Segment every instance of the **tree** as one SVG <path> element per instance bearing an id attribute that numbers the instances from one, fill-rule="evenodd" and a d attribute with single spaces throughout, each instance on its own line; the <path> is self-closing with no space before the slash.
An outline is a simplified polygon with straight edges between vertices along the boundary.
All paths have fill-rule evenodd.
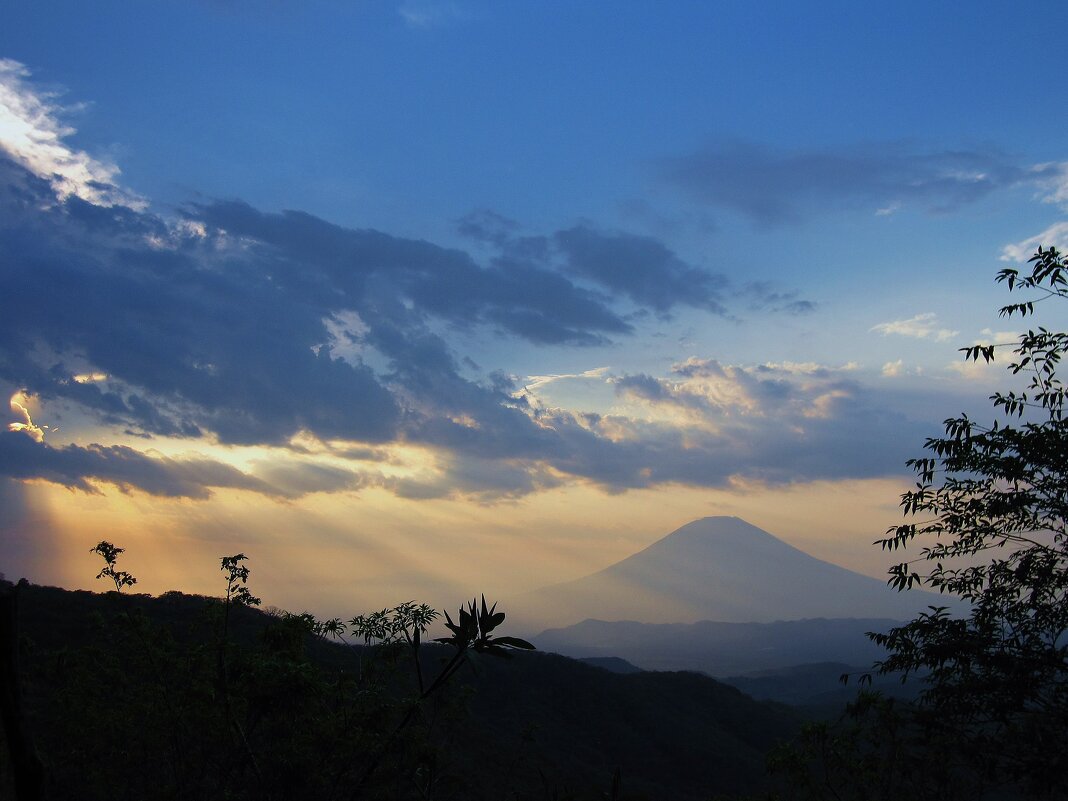
<path id="1" fill-rule="evenodd" d="M 979 345 L 960 349 L 967 360 L 992 362 L 998 349 L 1012 348 L 1011 374 L 1028 378 L 1025 389 L 991 395 L 996 420 L 984 426 L 963 414 L 945 421 L 945 436 L 926 440 L 928 456 L 908 462 L 917 475 L 916 487 L 902 496 L 901 505 L 910 522 L 891 528 L 878 544 L 891 551 L 922 543 L 919 557 L 892 567 L 890 583 L 901 591 L 920 584 L 963 598 L 971 607 L 966 617 L 952 617 L 945 608 L 933 608 L 907 624 L 871 637 L 889 650 L 879 671 L 922 675 L 926 683 L 914 720 L 930 749 L 945 749 L 938 758 L 950 774 L 967 771 L 988 784 L 1037 797 L 1064 797 L 1068 762 L 1068 550 L 1064 517 L 1068 504 L 1068 425 L 1064 417 L 1066 390 L 1056 371 L 1068 347 L 1068 334 L 1039 326 L 1022 334 L 1016 343 Z M 1030 297 L 1000 309 L 1002 318 L 1029 318 L 1039 306 L 1063 314 L 1062 302 L 1068 301 L 1068 260 L 1054 248 L 1040 249 L 1030 261 L 1029 273 L 1005 268 L 996 278 L 1011 291 L 1024 290 Z"/>

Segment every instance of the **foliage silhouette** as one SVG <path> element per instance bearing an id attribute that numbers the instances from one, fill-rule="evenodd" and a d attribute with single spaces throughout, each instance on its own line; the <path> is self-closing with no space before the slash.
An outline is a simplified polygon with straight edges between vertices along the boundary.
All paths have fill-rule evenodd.
<path id="1" fill-rule="evenodd" d="M 353 619 L 351 631 L 365 642 L 361 647 L 332 646 L 327 640 L 343 640 L 348 627 L 338 619 L 318 621 L 309 613 L 264 615 L 254 609 L 261 601 L 250 592 L 248 560 L 243 553 L 220 558 L 225 587 L 220 599 L 198 599 L 171 592 L 156 600 L 127 592 L 138 580 L 118 566 L 124 550 L 104 540 L 91 550 L 105 561 L 97 578 L 112 581 L 115 591 L 99 597 L 111 612 L 94 616 L 85 646 L 63 645 L 63 639 L 76 640 L 85 627 L 70 631 L 61 625 L 49 635 L 63 638 L 35 661 L 32 682 L 36 718 L 50 722 L 42 727 L 48 797 L 213 799 L 332 798 L 448 798 L 451 778 L 440 766 L 458 716 L 457 698 L 440 698 L 443 689 L 474 650 L 492 653 L 483 637 L 505 617 L 492 609 L 492 620 L 473 642 L 433 646 L 431 658 L 445 665 L 424 682 L 425 659 L 419 647 L 436 611 L 415 602 Z M 401 669 L 409 658 L 415 664 L 416 690 Z M 153 618 L 164 609 L 165 624 Z M 5 770 L 0 762 L 0 788 Z"/>
<path id="2" fill-rule="evenodd" d="M 1056 370 L 1068 346 L 1068 334 L 1038 326 L 1021 335 L 1015 345 L 978 345 L 960 349 L 967 360 L 991 362 L 997 349 L 1012 348 L 1011 374 L 1029 377 L 1025 389 L 994 393 L 990 398 L 1000 417 L 985 427 L 963 414 L 945 421 L 945 436 L 925 442 L 929 456 L 909 461 L 918 478 L 915 488 L 902 496 L 902 509 L 913 521 L 890 529 L 878 544 L 893 552 L 918 540 L 926 542 L 917 561 L 900 563 L 891 570 L 891 584 L 901 590 L 919 583 L 962 597 L 972 605 L 968 616 L 956 619 L 938 607 L 887 633 L 870 635 L 889 651 L 879 670 L 928 674 L 917 721 L 932 741 L 951 736 L 961 756 L 961 770 L 975 771 L 993 786 L 1012 785 L 1036 797 L 1064 797 L 1068 762 L 1068 600 L 1068 542 L 1064 523 L 1068 506 L 1068 426 L 1064 418 L 1065 390 Z M 1037 296 L 1001 307 L 1001 317 L 1031 317 L 1038 302 L 1068 302 L 1068 263 L 1057 249 L 1041 249 L 1031 258 L 1029 272 L 1004 268 L 997 277 L 1010 291 L 1023 290 Z M 930 568 L 921 576 L 919 563 Z"/>
<path id="3" fill-rule="evenodd" d="M 138 581 L 129 572 L 116 570 L 118 556 L 126 551 L 122 548 L 118 548 L 108 541 L 102 541 L 89 551 L 98 554 L 105 560 L 105 567 L 97 574 L 96 579 L 107 578 L 112 580 L 115 585 L 115 591 L 120 592 L 124 588 L 133 586 Z"/>
<path id="4" fill-rule="evenodd" d="M 778 752 L 769 764 L 783 779 L 778 799 L 976 799 L 1068 799 L 1068 633 L 1068 541 L 1064 522 L 1068 503 L 1068 428 L 1064 416 L 1066 390 L 1056 370 L 1068 347 L 1068 334 L 1037 325 L 1012 342 L 961 347 L 965 360 L 991 362 L 999 349 L 1012 348 L 1011 374 L 1027 376 L 1026 387 L 990 395 L 997 419 L 983 426 L 964 414 L 944 421 L 945 436 L 926 440 L 927 456 L 908 461 L 919 480 L 900 500 L 907 523 L 890 528 L 876 544 L 891 553 L 921 543 L 919 556 L 891 567 L 889 584 L 902 591 L 921 585 L 960 597 L 970 604 L 966 616 L 951 616 L 948 607 L 933 607 L 902 626 L 868 636 L 888 650 L 876 670 L 923 682 L 917 702 L 905 703 L 863 690 L 838 721 L 808 725 L 798 740 Z M 1068 263 L 1058 250 L 1038 248 L 1025 275 L 1015 268 L 1000 270 L 996 279 L 1011 291 L 1024 290 L 1038 296 L 1001 307 L 1001 317 L 1031 317 L 1040 302 L 1068 302 Z"/>
<path id="5" fill-rule="evenodd" d="M 373 754 L 384 753 L 360 798 L 537 801 L 550 798 L 599 801 L 622 766 L 621 798 L 707 801 L 709 789 L 740 792 L 762 786 L 764 756 L 773 743 L 796 732 L 798 716 L 784 706 L 756 703 L 736 690 L 694 673 L 616 674 L 555 655 L 511 648 L 508 660 L 469 649 L 462 668 L 424 702 L 388 747 L 382 747 L 420 694 L 411 662 L 411 648 L 401 633 L 392 644 L 366 643 L 346 623 L 336 637 L 311 615 L 233 606 L 227 638 L 227 665 L 232 714 L 241 723 L 264 777 L 264 789 L 221 703 L 216 659 L 223 612 L 223 585 L 217 600 L 170 591 L 156 598 L 127 591 L 98 594 L 27 585 L 21 606 L 23 672 L 30 726 L 48 768 L 48 798 L 108 799 L 349 798 Z M 420 660 L 427 688 L 455 654 L 454 647 L 421 637 Z M 0 797 L 4 797 L 5 764 L 0 754 Z M 488 633 L 495 637 L 508 621 Z"/>

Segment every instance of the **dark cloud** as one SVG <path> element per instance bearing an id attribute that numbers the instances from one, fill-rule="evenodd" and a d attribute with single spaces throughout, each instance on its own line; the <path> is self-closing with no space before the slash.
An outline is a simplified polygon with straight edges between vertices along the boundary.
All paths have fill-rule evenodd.
<path id="1" fill-rule="evenodd" d="M 563 478 L 547 469 L 544 464 L 506 459 L 483 459 L 476 457 L 450 458 L 438 477 L 427 479 L 412 477 L 386 478 L 380 484 L 400 497 L 415 500 L 455 497 L 460 497 L 480 503 L 494 503 L 513 500 L 528 494 L 551 488 L 563 484 Z"/>
<path id="2" fill-rule="evenodd" d="M 725 276 L 688 264 L 659 239 L 622 232 L 605 232 L 585 223 L 558 231 L 550 237 L 520 235 L 518 223 L 489 210 L 480 210 L 463 217 L 457 224 L 458 233 L 481 243 L 492 245 L 501 254 L 493 263 L 499 268 L 517 272 L 522 278 L 524 292 L 540 286 L 552 298 L 567 298 L 559 290 L 559 282 L 575 277 L 592 284 L 612 298 L 626 298 L 639 307 L 639 313 L 650 310 L 664 315 L 677 306 L 689 306 L 724 315 L 723 292 L 728 282 Z M 544 271 L 547 266 L 555 267 L 561 276 L 555 281 L 547 280 Z M 531 324 L 538 328 L 545 326 L 537 317 L 530 317 Z"/>
<path id="3" fill-rule="evenodd" d="M 814 301 L 799 298 L 797 291 L 782 291 L 770 282 L 765 281 L 747 282 L 739 292 L 739 296 L 748 301 L 749 308 L 754 311 L 767 311 L 799 316 L 814 312 L 818 306 Z"/>
<path id="4" fill-rule="evenodd" d="M 126 209 L 104 210 L 75 198 L 47 207 L 42 196 L 38 212 L 0 230 L 0 303 L 5 322 L 0 331 L 0 377 L 48 398 L 63 397 L 96 411 L 106 423 L 125 422 L 148 433 L 194 436 L 207 429 L 227 443 L 279 443 L 305 428 L 324 436 L 384 442 L 394 437 L 400 409 L 369 368 L 330 357 L 328 350 L 312 348 L 330 338 L 323 321 L 330 308 L 313 303 L 309 293 L 286 293 L 269 267 L 239 248 L 217 238 L 178 237 L 155 218 Z M 110 376 L 105 384 L 82 384 L 72 379 L 83 364 Z"/>
<path id="5" fill-rule="evenodd" d="M 712 145 L 691 154 L 662 162 L 662 178 L 703 203 L 738 212 L 763 225 L 796 222 L 821 210 L 849 208 L 871 214 L 881 210 L 891 212 L 899 205 L 914 205 L 931 212 L 949 211 L 972 202 L 1002 188 L 1043 179 L 1043 172 L 1018 165 L 997 151 L 971 150 L 922 151 L 901 143 L 862 146 L 843 150 L 779 151 L 749 142 L 734 141 Z"/>
<path id="6" fill-rule="evenodd" d="M 470 239 L 502 246 L 512 240 L 515 234 L 519 229 L 519 224 L 515 221 L 489 209 L 482 209 L 466 214 L 456 222 L 456 229 L 458 233 Z"/>
<path id="7" fill-rule="evenodd" d="M 628 395 L 655 402 L 673 402 L 675 397 L 660 379 L 644 374 L 634 374 L 620 377 L 614 381 L 617 394 Z"/>
<path id="8" fill-rule="evenodd" d="M 487 323 L 534 342 L 589 345 L 602 343 L 607 335 L 630 333 L 630 327 L 598 297 L 551 270 L 522 261 L 501 260 L 489 267 L 481 267 L 466 253 L 421 241 L 398 238 L 372 230 L 345 229 L 303 213 L 265 214 L 239 202 L 194 206 L 193 215 L 212 226 L 272 247 L 261 252 L 262 262 L 269 264 L 276 281 L 290 291 L 308 295 L 309 301 L 362 311 L 366 306 L 407 298 L 421 314 L 430 315 L 464 328 Z"/>
<path id="9" fill-rule="evenodd" d="M 719 314 L 726 313 L 720 297 L 725 278 L 687 264 L 657 239 L 622 233 L 607 234 L 583 225 L 556 233 L 555 242 L 565 257 L 568 271 L 596 282 L 612 292 L 628 297 L 636 304 L 663 313 L 678 305 L 697 307 Z"/>
<path id="10" fill-rule="evenodd" d="M 10 178 L 0 214 L 0 379 L 49 401 L 65 400 L 93 413 L 100 421 L 139 436 L 215 437 L 224 444 L 284 444 L 304 430 L 319 439 L 378 444 L 404 440 L 453 450 L 472 458 L 528 458 L 547 454 L 550 435 L 527 415 L 505 376 L 494 375 L 485 387 L 461 376 L 456 354 L 430 324 L 435 318 L 456 326 L 488 326 L 538 342 L 592 344 L 631 330 L 597 295 L 577 286 L 556 271 L 521 262 L 480 267 L 465 253 L 375 232 L 343 229 L 302 213 L 264 214 L 236 201 L 195 206 L 177 228 L 152 215 L 121 207 L 104 209 L 73 197 L 59 203 L 48 185 L 2 159 Z M 55 448 L 8 441 L 7 474 L 20 478 L 41 477 L 90 491 L 95 480 L 154 492 L 204 498 L 211 484 L 210 474 L 197 479 L 185 467 L 102 446 Z M 280 495 L 359 486 L 360 480 L 346 473 L 289 468 L 273 468 L 260 490 Z M 80 381 L 75 375 L 86 370 L 107 375 L 103 380 Z M 244 486 L 232 473 L 221 485 Z M 26 452 L 12 459 L 16 444 Z"/>
<path id="11" fill-rule="evenodd" d="M 366 484 L 367 478 L 344 468 L 309 462 L 277 461 L 254 464 L 254 471 L 257 477 L 268 483 L 273 490 L 286 497 L 294 498 L 317 492 L 333 492 L 358 489 Z"/>
<path id="12" fill-rule="evenodd" d="M 280 494 L 275 488 L 230 466 L 204 458 L 182 458 L 152 457 L 130 447 L 93 445 L 88 446 L 70 445 L 55 447 L 37 441 L 23 433 L 0 431 L 0 477 L 22 480 L 39 478 L 70 488 L 92 493 L 97 492 L 94 482 L 110 483 L 124 490 L 135 489 L 153 495 L 167 497 L 203 498 L 210 496 L 210 488 L 235 488 L 271 495 Z"/>
<path id="13" fill-rule="evenodd" d="M 207 458 L 167 459 L 117 445 L 51 445 L 11 432 L 0 437 L 0 476 L 18 480 L 39 478 L 89 492 L 102 482 L 159 496 L 204 498 L 216 488 L 242 489 L 281 498 L 383 485 L 408 498 L 458 495 L 488 501 L 512 498 L 570 480 L 588 481 L 612 492 L 666 482 L 721 487 L 738 474 L 778 482 L 874 473 L 897 468 L 901 461 L 879 444 L 902 441 L 900 424 L 891 437 L 875 404 L 854 386 L 831 387 L 840 377 L 737 370 L 709 362 L 683 364 L 669 380 L 642 375 L 618 378 L 618 393 L 708 420 L 706 425 L 633 420 L 546 409 L 519 393 L 514 378 L 495 372 L 481 382 L 463 376 L 465 362 L 441 333 L 461 327 L 551 344 L 592 345 L 632 333 L 632 325 L 611 306 L 616 297 L 660 315 L 684 305 L 724 314 L 724 279 L 685 262 L 658 240 L 577 226 L 549 237 L 522 236 L 511 222 L 485 213 L 460 225 L 497 250 L 485 266 L 466 252 L 368 230 L 346 229 L 297 211 L 269 215 L 237 201 L 191 205 L 180 225 L 125 207 L 102 208 L 73 197 L 59 203 L 48 184 L 0 158 L 0 382 L 90 413 L 99 421 L 140 436 L 212 437 L 224 444 L 285 445 L 302 456 L 257 464 L 253 475 Z M 441 466 L 436 478 L 389 478 L 313 462 L 323 446 L 337 456 L 382 461 L 397 442 L 430 448 Z M 696 379 L 721 381 L 725 390 L 746 395 L 748 407 L 723 408 L 688 384 Z M 748 299 L 786 312 L 810 302 L 768 286 L 750 288 Z M 809 416 L 819 388 L 826 396 L 818 418 Z M 305 432 L 317 445 L 311 449 L 289 441 Z M 107 378 L 75 378 L 88 370 Z"/>

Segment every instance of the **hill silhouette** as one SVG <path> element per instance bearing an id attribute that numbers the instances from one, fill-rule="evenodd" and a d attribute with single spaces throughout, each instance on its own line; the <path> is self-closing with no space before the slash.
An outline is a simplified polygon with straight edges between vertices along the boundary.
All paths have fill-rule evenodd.
<path id="1" fill-rule="evenodd" d="M 48 769 L 49 798 L 181 797 L 234 798 L 353 797 L 355 776 L 414 693 L 411 665 L 376 647 L 338 645 L 309 633 L 288 619 L 245 607 L 234 608 L 228 656 L 230 688 L 218 686 L 213 632 L 217 629 L 219 601 L 173 592 L 162 596 L 103 594 L 27 585 L 18 587 L 21 671 L 28 726 Z M 734 688 L 695 673 L 617 673 L 552 654 L 523 652 L 508 660 L 479 655 L 409 729 L 379 769 L 371 797 L 421 798 L 413 778 L 435 780 L 435 799 L 559 797 L 598 799 L 621 767 L 625 799 L 705 799 L 717 793 L 755 793 L 765 785 L 764 758 L 770 747 L 798 731 L 800 716 L 785 706 L 755 701 Z M 431 676 L 450 651 L 442 645 L 423 647 L 424 672 Z M 372 663 L 387 671 L 381 681 L 365 688 L 362 681 Z M 220 692 L 227 693 L 241 736 L 228 724 Z M 10 770 L 0 763 L 0 792 Z"/>

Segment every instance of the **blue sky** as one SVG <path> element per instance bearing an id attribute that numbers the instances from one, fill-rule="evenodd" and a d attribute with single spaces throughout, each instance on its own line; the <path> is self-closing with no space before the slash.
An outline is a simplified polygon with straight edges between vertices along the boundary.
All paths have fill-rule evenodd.
<path id="1" fill-rule="evenodd" d="M 137 544 L 156 581 L 201 588 L 174 564 L 211 548 L 256 552 L 281 603 L 319 575 L 317 609 L 333 609 L 353 575 L 372 593 L 536 585 L 596 570 L 700 514 L 736 513 L 821 556 L 878 576 L 885 562 L 868 544 L 892 523 L 906 459 L 958 409 L 984 410 L 984 397 L 1005 381 L 997 368 L 961 370 L 957 347 L 1013 333 L 998 327 L 996 270 L 1037 246 L 1068 240 L 1068 175 L 1061 53 L 1049 34 L 1068 22 L 1063 3 L 944 4 L 311 2 L 8 3 L 0 30 L 0 390 L 13 400 L 0 451 L 7 572 L 83 586 L 84 560 L 53 558 L 113 531 Z"/>

